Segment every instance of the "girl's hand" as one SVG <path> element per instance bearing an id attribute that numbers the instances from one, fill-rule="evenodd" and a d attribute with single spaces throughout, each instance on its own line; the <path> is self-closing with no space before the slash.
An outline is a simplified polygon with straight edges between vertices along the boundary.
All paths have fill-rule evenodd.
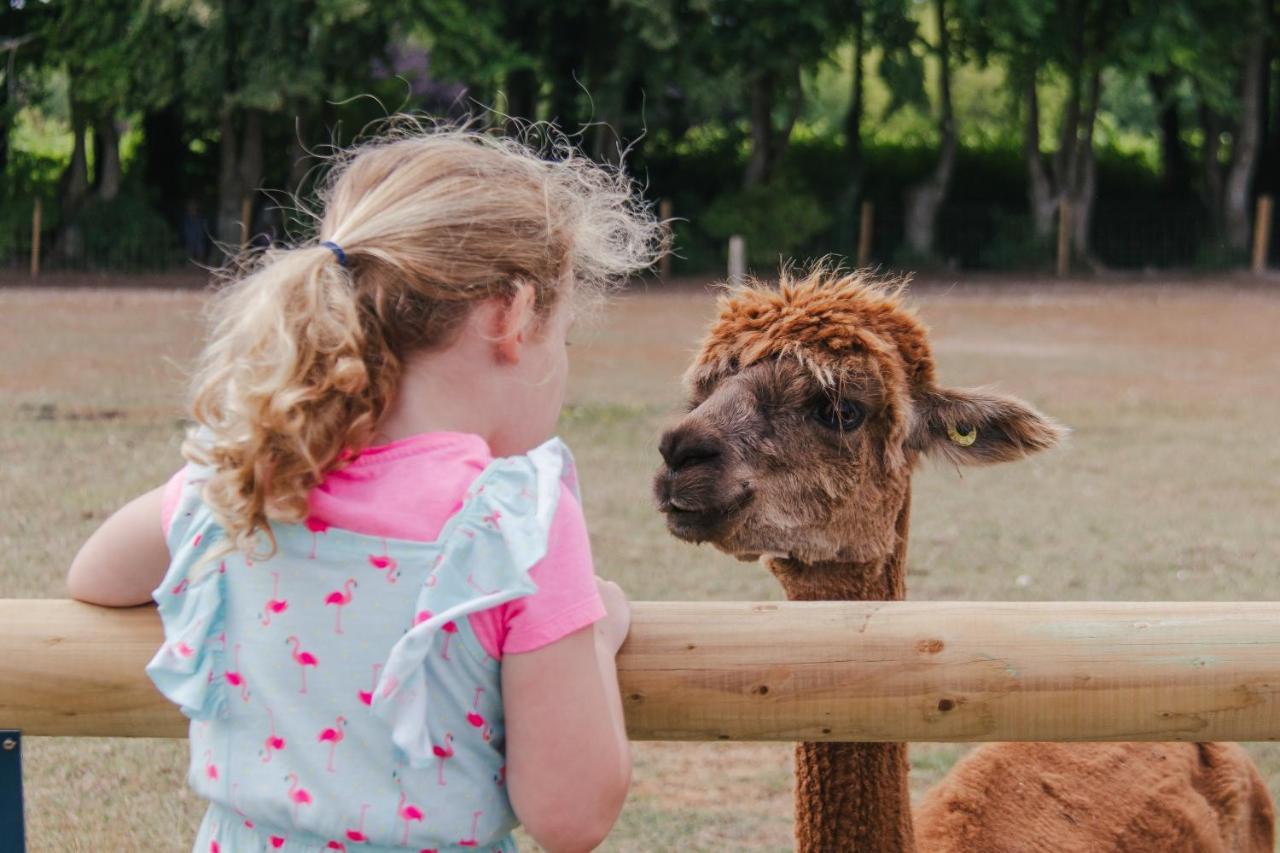
<path id="1" fill-rule="evenodd" d="M 616 655 L 618 650 L 625 640 L 630 628 L 631 618 L 630 606 L 625 593 L 618 584 L 597 577 L 595 581 L 607 612 L 605 617 L 596 623 L 596 635 L 610 653 Z"/>

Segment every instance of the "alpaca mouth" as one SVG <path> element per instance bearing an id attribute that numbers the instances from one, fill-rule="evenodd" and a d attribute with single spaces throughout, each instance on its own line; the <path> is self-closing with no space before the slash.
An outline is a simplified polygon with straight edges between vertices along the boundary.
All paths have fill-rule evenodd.
<path id="1" fill-rule="evenodd" d="M 658 508 L 665 515 L 669 532 L 678 539 L 695 543 L 714 541 L 724 538 L 733 526 L 737 515 L 751 502 L 753 494 L 745 490 L 732 500 L 718 505 L 699 506 L 687 496 L 668 493 L 664 495 L 660 491 L 658 497 Z"/>

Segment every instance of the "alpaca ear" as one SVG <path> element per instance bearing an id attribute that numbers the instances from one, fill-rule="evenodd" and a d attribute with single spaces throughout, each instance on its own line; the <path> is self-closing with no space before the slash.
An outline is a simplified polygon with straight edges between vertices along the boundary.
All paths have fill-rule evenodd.
<path id="1" fill-rule="evenodd" d="M 1010 461 L 1056 446 L 1066 435 L 1066 429 L 1021 400 L 980 390 L 933 388 L 916 401 L 916 411 L 909 444 L 916 450 L 950 460 L 958 464 L 979 465 Z"/>

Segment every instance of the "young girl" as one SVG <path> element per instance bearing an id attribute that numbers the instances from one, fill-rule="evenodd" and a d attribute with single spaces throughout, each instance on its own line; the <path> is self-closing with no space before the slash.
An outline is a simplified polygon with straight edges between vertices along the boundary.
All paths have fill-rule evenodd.
<path id="1" fill-rule="evenodd" d="M 551 162 L 516 143 L 456 129 L 382 140 L 358 150 L 333 173 L 316 243 L 272 252 L 222 293 L 194 387 L 195 430 L 182 448 L 189 463 L 166 484 L 123 507 L 84 544 L 67 578 L 72 596 L 103 605 L 129 606 L 155 597 L 166 639 L 147 669 L 153 681 L 192 719 L 190 785 L 211 803 L 195 842 L 196 851 L 511 850 L 517 821 L 548 851 L 588 850 L 605 838 L 624 801 L 631 768 L 613 659 L 630 623 L 624 594 L 595 578 L 569 452 L 552 434 L 567 383 L 566 333 L 580 305 L 610 282 L 653 262 L 658 228 L 625 179 L 572 154 Z"/>

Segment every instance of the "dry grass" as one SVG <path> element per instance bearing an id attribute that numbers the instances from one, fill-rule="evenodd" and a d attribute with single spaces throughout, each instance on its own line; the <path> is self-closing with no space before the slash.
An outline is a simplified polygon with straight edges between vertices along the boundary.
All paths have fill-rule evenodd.
<path id="1" fill-rule="evenodd" d="M 1273 435 L 1280 421 L 1280 295 L 1241 285 L 1169 284 L 920 287 L 915 300 L 932 326 L 943 380 L 962 385 L 991 383 L 1027 398 L 1075 429 L 1069 447 L 1032 462 L 980 471 L 927 467 L 917 479 L 909 585 L 911 597 L 937 599 L 1247 599 L 1280 597 L 1280 489 L 1280 444 Z M 161 481 L 176 465 L 182 370 L 197 348 L 201 296 L 188 290 L 0 290 L 0 597 L 61 596 L 63 570 L 85 535 L 124 499 Z M 640 599 L 778 598 L 781 594 L 761 569 L 670 540 L 647 498 L 658 433 L 679 403 L 677 379 L 713 306 L 705 292 L 694 290 L 628 296 L 574 343 L 575 374 L 562 431 L 579 456 L 598 567 Z M 202 807 L 183 791 L 184 743 L 35 739 L 26 756 L 31 851 L 187 850 Z M 790 749 L 787 745 L 637 744 L 636 786 L 608 850 L 784 850 L 790 847 Z M 913 746 L 915 791 L 944 774 L 964 747 Z M 1257 744 L 1251 750 L 1280 794 L 1280 749 Z"/>

